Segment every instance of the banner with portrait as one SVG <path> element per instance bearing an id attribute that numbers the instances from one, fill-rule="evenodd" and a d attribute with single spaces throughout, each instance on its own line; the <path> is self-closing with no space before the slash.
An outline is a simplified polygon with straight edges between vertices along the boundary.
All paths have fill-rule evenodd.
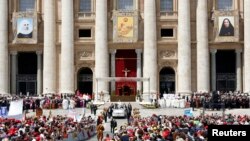
<path id="1" fill-rule="evenodd" d="M 215 12 L 215 32 L 215 42 L 238 42 L 239 40 L 239 17 L 237 13 L 231 12 L 226 12 L 217 11 L 219 12 Z"/>
<path id="2" fill-rule="evenodd" d="M 133 12 L 127 13 L 122 13 L 116 12 L 114 13 L 113 26 L 113 41 L 116 42 L 137 42 L 138 38 L 138 18 L 137 14 Z"/>
<path id="3" fill-rule="evenodd" d="M 35 14 L 31 13 L 15 13 L 13 17 L 13 38 L 14 36 L 13 43 L 16 44 L 36 44 L 37 42 L 37 17 Z"/>

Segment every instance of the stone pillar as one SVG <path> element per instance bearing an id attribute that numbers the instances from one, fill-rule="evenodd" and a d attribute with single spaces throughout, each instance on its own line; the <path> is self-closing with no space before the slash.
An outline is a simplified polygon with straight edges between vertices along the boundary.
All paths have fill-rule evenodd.
<path id="1" fill-rule="evenodd" d="M 216 54 L 217 50 L 216 49 L 212 49 L 211 52 L 211 83 L 212 89 L 211 87 L 212 91 L 214 91 L 216 90 Z"/>
<path id="2" fill-rule="evenodd" d="M 178 69 L 177 67 L 178 73 L 178 93 L 183 94 L 191 94 L 191 43 L 190 24 L 190 1 L 186 0 L 185 1 L 179 2 L 177 3 L 179 4 L 178 7 Z"/>
<path id="3" fill-rule="evenodd" d="M 16 87 L 16 83 L 17 69 L 17 53 L 18 52 L 14 51 L 12 52 L 11 53 L 11 94 L 16 94 L 16 89 L 17 91 Z"/>
<path id="4" fill-rule="evenodd" d="M 116 50 L 114 49 L 115 50 L 111 50 L 111 77 L 115 77 L 116 65 L 116 61 L 115 63 L 116 59 L 115 61 Z M 115 91 L 115 83 L 113 80 L 111 83 L 111 93 Z"/>
<path id="5" fill-rule="evenodd" d="M 241 60 L 241 56 L 242 50 L 240 49 L 236 49 L 236 90 L 238 91 L 242 91 L 242 74 L 241 67 L 242 69 Z"/>
<path id="6" fill-rule="evenodd" d="M 9 88 L 8 86 L 9 82 L 8 63 L 9 65 L 8 47 L 8 0 L 0 0 L 0 93 L 3 94 L 8 94 L 9 92 Z"/>
<path id="7" fill-rule="evenodd" d="M 143 77 L 148 78 L 150 78 L 150 82 L 144 81 L 143 86 L 143 101 L 148 102 L 150 101 L 150 97 L 152 97 L 152 95 L 157 93 L 157 46 L 156 39 L 157 41 L 156 24 L 156 1 L 154 0 L 145 0 L 144 3 L 144 51 L 143 60 L 144 58 L 143 64 L 144 62 L 143 69 Z"/>
<path id="8" fill-rule="evenodd" d="M 95 68 L 96 78 L 104 77 L 108 77 L 109 75 L 109 55 L 107 41 L 107 35 L 108 37 L 107 30 L 107 25 L 108 27 L 107 20 L 107 0 L 96 0 L 96 10 L 95 29 L 95 53 Z M 108 90 L 108 83 L 103 81 L 99 81 L 98 83 L 98 92 L 95 93 L 98 93 L 102 91 L 105 95 L 104 98 L 105 102 L 108 98 L 109 100 L 108 95 L 109 91 Z M 95 89 L 96 90 L 97 92 L 97 89 Z"/>
<path id="9" fill-rule="evenodd" d="M 42 93 L 42 53 L 43 52 L 39 51 L 35 53 L 37 53 L 37 95 L 41 95 Z"/>
<path id="10" fill-rule="evenodd" d="M 43 70 L 43 93 L 45 94 L 52 93 L 52 94 L 56 93 L 56 48 L 56 27 L 55 8 L 55 1 L 53 0 L 45 0 L 44 3 L 44 43 Z"/>
<path id="11" fill-rule="evenodd" d="M 250 39 L 249 41 L 250 35 L 250 25 L 249 27 L 250 23 L 250 1 L 248 0 L 244 0 L 244 26 L 245 24 L 244 29 L 244 90 L 242 91 L 250 93 Z"/>
<path id="12" fill-rule="evenodd" d="M 140 65 L 142 64 L 141 61 L 141 57 L 142 49 L 136 49 L 137 59 L 137 75 L 135 76 L 140 77 L 141 77 L 142 66 Z M 137 92 L 139 89 L 140 93 L 142 89 L 141 83 L 142 85 L 141 81 L 138 81 L 137 84 Z"/>
<path id="13" fill-rule="evenodd" d="M 62 20 L 61 39 L 61 54 L 60 59 L 61 57 L 60 70 L 60 92 L 66 94 L 74 94 L 74 69 L 74 34 L 73 30 L 74 28 L 74 24 L 73 17 L 74 19 L 73 12 L 73 1 L 71 0 L 62 0 Z"/>
<path id="14" fill-rule="evenodd" d="M 197 3 L 197 13 L 196 11 L 197 17 L 197 22 L 196 26 L 197 30 L 197 91 L 200 92 L 200 91 L 205 92 L 209 92 L 210 90 L 210 78 L 209 73 L 210 69 L 209 64 L 209 59 L 208 40 L 208 23 L 207 4 L 207 0 L 198 0 Z"/>

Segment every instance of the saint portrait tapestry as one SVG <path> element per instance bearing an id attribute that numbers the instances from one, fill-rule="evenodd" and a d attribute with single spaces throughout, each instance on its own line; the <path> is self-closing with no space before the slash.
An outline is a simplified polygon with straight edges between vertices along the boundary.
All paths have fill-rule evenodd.
<path id="1" fill-rule="evenodd" d="M 113 40 L 114 42 L 118 42 L 122 43 L 126 42 L 130 43 L 131 42 L 136 42 L 138 39 L 138 13 L 134 12 L 126 13 L 121 13 L 118 11 L 116 12 L 114 12 L 113 21 Z"/>
<path id="2" fill-rule="evenodd" d="M 219 17 L 219 24 L 218 26 L 220 30 L 219 31 L 219 36 L 234 36 L 234 17 L 230 16 L 232 17 Z"/>
<path id="3" fill-rule="evenodd" d="M 214 30 L 213 34 L 215 38 L 214 39 L 215 42 L 238 42 L 239 40 L 239 13 L 236 11 L 216 11 L 213 13 L 214 25 Z"/>
<path id="4" fill-rule="evenodd" d="M 14 13 L 13 16 L 13 33 L 14 37 L 13 42 L 15 44 L 36 44 L 37 42 L 37 15 L 33 13 L 29 13 L 25 12 L 27 13 Z"/>
<path id="5" fill-rule="evenodd" d="M 33 26 L 33 19 L 31 18 L 18 18 L 17 21 L 17 38 L 32 38 Z"/>

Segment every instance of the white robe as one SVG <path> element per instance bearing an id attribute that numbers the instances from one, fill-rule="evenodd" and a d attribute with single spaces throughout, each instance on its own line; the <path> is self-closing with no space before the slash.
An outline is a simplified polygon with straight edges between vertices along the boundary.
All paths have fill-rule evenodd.
<path id="1" fill-rule="evenodd" d="M 70 108 L 74 109 L 75 107 L 76 102 L 75 101 L 71 99 L 70 102 Z"/>
<path id="2" fill-rule="evenodd" d="M 62 105 L 63 109 L 68 109 L 68 100 L 66 99 L 64 99 Z"/>
<path id="3" fill-rule="evenodd" d="M 173 100 L 169 99 L 166 99 L 166 107 L 169 108 L 171 107 L 171 101 Z"/>
<path id="4" fill-rule="evenodd" d="M 159 99 L 159 101 L 161 108 L 165 108 L 166 107 L 165 100 L 166 99 Z"/>
<path id="5" fill-rule="evenodd" d="M 178 100 L 180 101 L 180 108 L 185 108 L 185 100 L 183 99 Z"/>

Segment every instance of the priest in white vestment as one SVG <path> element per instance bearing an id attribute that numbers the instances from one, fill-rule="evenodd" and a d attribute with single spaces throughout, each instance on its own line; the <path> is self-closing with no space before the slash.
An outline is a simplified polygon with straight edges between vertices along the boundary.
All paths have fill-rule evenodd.
<path id="1" fill-rule="evenodd" d="M 72 99 L 70 99 L 70 107 L 68 108 L 74 109 L 76 104 L 76 102 Z"/>
<path id="2" fill-rule="evenodd" d="M 69 103 L 67 99 L 63 99 L 62 105 L 63 109 L 68 109 L 68 107 Z"/>

